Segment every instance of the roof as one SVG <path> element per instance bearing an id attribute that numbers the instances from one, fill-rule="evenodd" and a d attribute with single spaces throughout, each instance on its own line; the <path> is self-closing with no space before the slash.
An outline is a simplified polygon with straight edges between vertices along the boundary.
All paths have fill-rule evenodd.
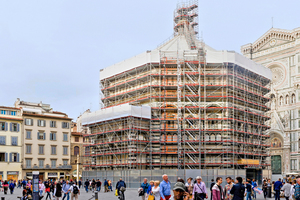
<path id="1" fill-rule="evenodd" d="M 1 116 L 0 114 L 0 119 L 12 120 L 19 121 L 23 121 L 23 119 L 21 118 L 17 118 L 9 117 Z"/>
<path id="2" fill-rule="evenodd" d="M 23 113 L 23 116 L 31 116 L 35 117 L 50 118 L 58 119 L 67 120 L 72 120 L 72 118 L 64 117 L 53 116 L 49 115 L 37 114 L 27 113 Z"/>
<path id="3" fill-rule="evenodd" d="M 79 132 L 71 132 L 71 135 L 79 136 L 83 136 L 83 134 Z"/>
<path id="4" fill-rule="evenodd" d="M 172 39 L 153 50 L 145 52 L 133 57 L 108 67 L 100 70 L 100 80 L 102 80 L 141 66 L 145 65 L 148 63 L 160 63 L 160 58 L 164 53 L 168 58 L 172 53 L 175 57 L 177 54 L 182 56 L 183 52 L 196 52 L 196 50 L 191 50 L 189 46 L 185 36 L 180 34 L 173 37 Z M 256 73 L 265 77 L 271 80 L 272 76 L 271 71 L 267 68 L 233 51 L 218 51 L 205 44 L 206 56 L 206 63 L 233 63 Z M 198 45 L 201 42 L 197 40 Z"/>
<path id="5" fill-rule="evenodd" d="M 0 108 L 7 109 L 20 110 L 22 110 L 20 108 L 12 107 L 0 106 Z"/>

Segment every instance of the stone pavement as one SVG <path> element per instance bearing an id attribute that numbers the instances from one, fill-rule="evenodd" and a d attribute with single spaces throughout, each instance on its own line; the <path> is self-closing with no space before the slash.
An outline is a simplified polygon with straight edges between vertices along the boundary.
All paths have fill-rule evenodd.
<path id="1" fill-rule="evenodd" d="M 125 193 L 125 200 L 141 200 L 141 197 L 138 197 L 137 194 L 137 189 L 127 189 L 127 191 Z M 5 200 L 17 200 L 17 196 L 21 196 L 22 189 L 16 189 L 13 195 L 10 194 L 4 195 L 3 192 L 0 192 L 0 197 L 6 197 L 5 198 Z M 114 192 L 106 193 L 105 194 L 102 190 L 99 194 L 98 199 L 101 200 L 115 200 L 119 199 L 114 195 Z M 89 200 L 92 196 L 93 194 L 90 190 L 87 194 L 82 188 L 80 189 L 81 195 L 79 196 L 79 200 Z M 255 200 L 264 200 L 263 195 L 264 194 L 258 195 L 257 193 L 257 199 Z M 93 200 L 94 200 L 94 198 L 90 199 Z M 3 199 L 0 198 L 0 199 L 1 200 Z M 45 198 L 42 199 L 45 200 Z M 67 200 L 66 197 L 65 200 Z M 211 198 L 207 199 L 210 200 L 210 199 Z M 273 197 L 272 199 L 274 199 Z M 210 198 L 210 195 L 209 196 Z"/>

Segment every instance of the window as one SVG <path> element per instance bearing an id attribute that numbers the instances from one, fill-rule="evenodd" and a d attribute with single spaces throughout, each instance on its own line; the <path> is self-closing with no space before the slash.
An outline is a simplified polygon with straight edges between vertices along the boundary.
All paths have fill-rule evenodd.
<path id="1" fill-rule="evenodd" d="M 26 164 L 26 168 L 31 168 L 31 159 L 25 159 Z"/>
<path id="2" fill-rule="evenodd" d="M 56 167 L 56 160 L 55 159 L 51 159 L 51 167 L 54 168 Z"/>
<path id="3" fill-rule="evenodd" d="M 39 168 L 44 168 L 44 159 L 40 159 L 38 160 L 39 162 Z"/>
<path id="4" fill-rule="evenodd" d="M 0 162 L 6 162 L 7 160 L 6 155 L 8 154 L 6 153 L 0 153 Z"/>
<path id="5" fill-rule="evenodd" d="M 10 153 L 10 162 L 19 162 L 19 154 L 17 153 Z"/>
<path id="6" fill-rule="evenodd" d="M 62 128 L 69 128 L 69 123 L 67 122 L 62 122 Z"/>
<path id="7" fill-rule="evenodd" d="M 0 136 L 0 145 L 6 145 L 6 136 Z"/>
<path id="8" fill-rule="evenodd" d="M 51 153 L 52 155 L 56 155 L 56 146 L 51 146 Z"/>
<path id="9" fill-rule="evenodd" d="M 37 139 L 40 140 L 45 140 L 46 136 L 45 137 L 45 133 L 39 132 L 37 134 Z"/>
<path id="10" fill-rule="evenodd" d="M 26 130 L 26 139 L 31 139 L 31 131 L 30 130 Z"/>
<path id="11" fill-rule="evenodd" d="M 79 137 L 75 137 L 75 142 L 79 142 Z"/>
<path id="12" fill-rule="evenodd" d="M 7 131 L 7 123 L 3 122 L 0 122 L 0 131 Z"/>
<path id="13" fill-rule="evenodd" d="M 44 153 L 44 145 L 39 145 L 39 154 L 43 155 Z"/>
<path id="14" fill-rule="evenodd" d="M 50 127 L 55 128 L 56 126 L 56 121 L 50 121 Z"/>
<path id="15" fill-rule="evenodd" d="M 10 115 L 15 116 L 16 116 L 16 111 L 10 111 Z"/>
<path id="16" fill-rule="evenodd" d="M 33 123 L 33 119 L 30 119 L 26 118 L 25 121 L 25 125 L 31 125 L 32 127 Z"/>
<path id="17" fill-rule="evenodd" d="M 79 155 L 79 148 L 80 147 L 76 146 L 74 148 L 74 154 L 75 156 Z"/>
<path id="18" fill-rule="evenodd" d="M 15 132 L 19 132 L 19 124 L 17 123 L 10 123 L 10 131 Z"/>
<path id="19" fill-rule="evenodd" d="M 68 141 L 68 134 L 67 133 L 63 133 L 63 141 Z"/>
<path id="20" fill-rule="evenodd" d="M 43 127 L 45 127 L 45 120 L 38 120 L 37 123 L 38 121 L 38 126 Z"/>
<path id="21" fill-rule="evenodd" d="M 65 147 L 64 145 L 63 150 L 63 155 L 68 155 L 68 147 Z"/>
<path id="22" fill-rule="evenodd" d="M 55 132 L 51 132 L 50 135 L 50 139 L 51 141 L 55 141 L 56 139 L 56 133 Z"/>
<path id="23" fill-rule="evenodd" d="M 63 165 L 68 165 L 68 160 L 63 160 Z"/>
<path id="24" fill-rule="evenodd" d="M 11 145 L 13 146 L 17 146 L 18 144 L 18 137 L 13 137 L 12 135 L 11 140 Z"/>
<path id="25" fill-rule="evenodd" d="M 6 110 L 1 110 L 1 114 L 4 115 L 6 115 Z"/>
<path id="26" fill-rule="evenodd" d="M 291 170 L 296 170 L 297 168 L 296 164 L 296 160 L 295 159 L 291 159 Z"/>
<path id="27" fill-rule="evenodd" d="M 33 145 L 29 144 L 26 144 L 26 152 L 27 154 L 31 154 L 31 146 Z"/>

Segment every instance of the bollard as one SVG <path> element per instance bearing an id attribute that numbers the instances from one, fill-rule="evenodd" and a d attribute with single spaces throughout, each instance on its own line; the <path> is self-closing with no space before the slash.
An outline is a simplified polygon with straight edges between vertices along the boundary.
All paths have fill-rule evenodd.
<path id="1" fill-rule="evenodd" d="M 98 191 L 95 191 L 95 200 L 98 200 Z"/>

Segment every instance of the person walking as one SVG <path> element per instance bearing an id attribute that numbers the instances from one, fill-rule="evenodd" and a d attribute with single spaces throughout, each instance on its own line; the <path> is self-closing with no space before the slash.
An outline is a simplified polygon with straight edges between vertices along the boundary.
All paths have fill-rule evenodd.
<path id="1" fill-rule="evenodd" d="M 69 193 L 70 185 L 68 179 L 65 184 L 64 183 L 62 187 L 62 191 L 64 194 L 62 200 L 64 200 L 67 196 L 67 200 L 71 199 L 70 198 L 70 191 Z"/>
<path id="2" fill-rule="evenodd" d="M 90 184 L 88 180 L 89 179 L 86 179 L 85 184 L 85 189 L 88 194 L 89 184 L 90 186 Z"/>
<path id="3" fill-rule="evenodd" d="M 224 194 L 225 200 L 232 200 L 232 196 L 233 197 L 231 193 L 230 192 L 233 186 L 233 182 L 231 177 L 227 177 L 226 179 L 227 183 L 224 188 Z"/>
<path id="4" fill-rule="evenodd" d="M 289 200 L 290 196 L 291 189 L 292 185 L 288 182 L 287 182 L 282 186 L 281 190 L 284 191 L 284 195 L 286 199 L 287 200 Z"/>
<path id="5" fill-rule="evenodd" d="M 252 181 L 253 197 L 255 200 L 256 198 L 256 191 L 255 190 L 257 187 L 258 186 L 256 181 L 254 178 Z"/>
<path id="6" fill-rule="evenodd" d="M 62 187 L 60 182 L 58 182 L 55 184 L 54 193 L 53 191 L 53 196 L 55 200 L 59 200 L 62 196 Z"/>
<path id="7" fill-rule="evenodd" d="M 280 200 L 280 192 L 282 185 L 281 178 L 279 178 L 278 181 L 277 180 L 274 184 L 275 198 L 275 200 Z"/>
<path id="8" fill-rule="evenodd" d="M 79 189 L 80 189 L 82 184 L 82 180 L 80 179 L 78 183 L 79 185 Z"/>
<path id="9" fill-rule="evenodd" d="M 290 200 L 295 200 L 295 192 L 296 180 L 293 180 L 292 183 L 290 194 Z"/>
<path id="10" fill-rule="evenodd" d="M 78 200 L 78 196 L 80 195 L 80 191 L 78 186 L 77 186 L 75 182 L 73 183 L 72 184 L 68 191 L 71 193 L 71 200 L 73 200 L 75 197 L 75 200 Z"/>
<path id="11" fill-rule="evenodd" d="M 187 191 L 189 194 L 189 198 L 188 199 L 192 200 L 193 193 L 193 189 L 194 185 L 192 181 L 194 179 L 190 177 L 187 179 L 187 183 L 185 185 L 187 189 Z"/>
<path id="12" fill-rule="evenodd" d="M 91 184 L 92 192 L 94 192 L 95 191 L 96 183 L 94 179 L 92 179 Z"/>
<path id="13" fill-rule="evenodd" d="M 148 193 L 146 195 L 146 199 L 148 199 L 148 196 L 153 194 L 150 193 L 152 193 L 152 189 L 154 186 L 154 181 L 152 180 L 148 183 L 151 185 L 147 188 L 149 189 L 145 192 Z"/>
<path id="14" fill-rule="evenodd" d="M 7 192 L 9 185 L 6 179 L 3 184 L 3 188 L 5 196 L 7 193 Z"/>
<path id="15" fill-rule="evenodd" d="M 201 176 L 197 176 L 196 179 L 197 182 L 194 184 L 193 193 L 193 199 L 198 200 L 202 200 L 200 199 L 205 200 L 203 199 L 208 198 L 207 191 L 206 187 L 204 182 L 202 182 L 202 178 Z"/>
<path id="16" fill-rule="evenodd" d="M 48 196 L 50 200 L 51 200 L 50 190 L 51 192 L 50 188 L 50 184 L 52 184 L 48 181 L 46 181 L 45 184 L 45 193 L 47 193 L 46 198 L 46 200 L 48 199 Z"/>
<path id="17" fill-rule="evenodd" d="M 266 179 L 263 181 L 262 188 L 263 193 L 264 197 L 264 200 L 266 200 L 267 195 L 267 191 L 268 185 Z"/>
<path id="18" fill-rule="evenodd" d="M 96 182 L 97 191 L 100 192 L 101 190 L 101 184 L 102 184 L 100 180 L 98 178 Z"/>
<path id="19" fill-rule="evenodd" d="M 10 181 L 9 186 L 10 194 L 13 194 L 15 186 L 17 185 L 11 180 L 11 183 Z"/>
<path id="20" fill-rule="evenodd" d="M 300 200 L 300 178 L 297 178 L 296 180 L 295 191 L 294 195 L 296 200 Z"/>
<path id="21" fill-rule="evenodd" d="M 165 174 L 162 176 L 163 180 L 160 184 L 160 192 L 161 200 L 169 200 L 171 196 L 171 185 L 168 179 L 168 175 Z"/>
<path id="22" fill-rule="evenodd" d="M 214 179 L 211 179 L 210 190 L 211 193 L 210 198 L 211 196 L 210 200 L 212 200 L 212 188 L 215 184 Z"/>
<path id="23" fill-rule="evenodd" d="M 123 181 L 121 177 L 120 180 L 117 182 L 116 187 L 118 194 L 119 197 L 122 197 L 122 200 L 125 200 L 125 195 L 124 193 L 126 189 L 126 185 L 124 181 Z"/>
<path id="24" fill-rule="evenodd" d="M 251 198 L 252 190 L 252 186 L 248 181 L 247 179 L 246 184 L 246 200 L 253 200 Z"/>
<path id="25" fill-rule="evenodd" d="M 39 195 L 42 196 L 43 194 L 43 192 L 45 188 L 44 184 L 41 182 L 43 181 L 39 181 Z"/>
<path id="26" fill-rule="evenodd" d="M 230 192 L 233 196 L 232 200 L 243 200 L 244 198 L 245 188 L 246 187 L 242 184 L 243 180 L 241 177 L 237 177 L 236 180 L 236 184 L 234 184 Z"/>
<path id="27" fill-rule="evenodd" d="M 151 185 L 147 182 L 147 178 L 144 178 L 144 182 L 142 183 L 140 187 L 141 187 L 141 192 L 142 190 L 141 194 L 142 200 L 145 200 L 147 193 L 147 191 L 150 186 Z"/>
<path id="28" fill-rule="evenodd" d="M 185 187 L 184 183 L 180 182 L 176 182 L 176 183 L 173 188 L 173 192 L 174 196 L 170 197 L 170 200 L 188 200 L 189 196 L 188 192 L 185 191 Z"/>
<path id="29" fill-rule="evenodd" d="M 154 181 L 154 185 L 151 190 L 150 194 L 154 196 L 154 200 L 160 200 L 161 199 L 160 192 L 160 186 L 159 188 L 160 181 Z"/>
<path id="30" fill-rule="evenodd" d="M 105 178 L 104 180 L 104 191 L 105 193 L 108 192 L 108 182 Z"/>

